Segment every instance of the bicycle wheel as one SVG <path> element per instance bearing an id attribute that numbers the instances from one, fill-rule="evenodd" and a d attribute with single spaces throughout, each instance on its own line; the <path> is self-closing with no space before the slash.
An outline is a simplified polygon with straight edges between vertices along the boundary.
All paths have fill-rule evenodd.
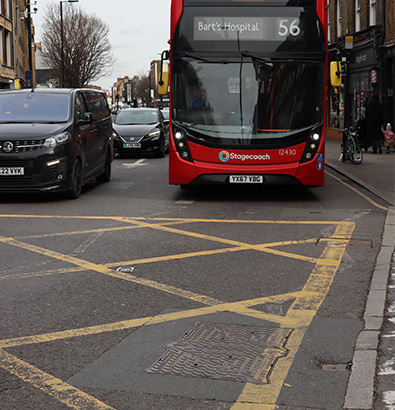
<path id="1" fill-rule="evenodd" d="M 349 139 L 347 142 L 348 142 L 348 151 L 350 160 L 355 164 L 361 164 L 363 159 L 363 155 L 362 150 L 357 142 L 354 140 Z"/>

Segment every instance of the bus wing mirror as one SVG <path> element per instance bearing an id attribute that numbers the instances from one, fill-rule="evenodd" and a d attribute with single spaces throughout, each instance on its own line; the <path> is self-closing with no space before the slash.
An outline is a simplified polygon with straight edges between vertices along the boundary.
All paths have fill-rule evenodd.
<path id="1" fill-rule="evenodd" d="M 161 55 L 161 66 L 160 77 L 158 83 L 158 94 L 161 95 L 166 95 L 168 94 L 169 80 L 169 73 L 163 71 L 163 64 L 164 60 L 168 60 L 170 56 L 170 54 L 168 50 L 164 50 Z"/>
<path id="2" fill-rule="evenodd" d="M 166 95 L 168 94 L 169 82 L 169 73 L 167 72 L 162 72 L 161 74 L 161 78 L 158 83 L 158 94 L 161 95 Z"/>
<path id="3" fill-rule="evenodd" d="M 341 69 L 339 61 L 332 61 L 330 64 L 330 75 L 331 85 L 334 87 L 340 87 L 342 83 L 342 78 Z"/>

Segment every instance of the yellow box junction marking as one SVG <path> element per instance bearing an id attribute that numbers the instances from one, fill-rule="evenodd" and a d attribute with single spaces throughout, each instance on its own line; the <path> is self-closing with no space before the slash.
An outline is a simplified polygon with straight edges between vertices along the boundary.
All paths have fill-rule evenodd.
<path id="1" fill-rule="evenodd" d="M 40 277 L 50 275 L 86 271 L 92 271 L 119 279 L 136 283 L 201 303 L 204 307 L 150 317 L 128 320 L 101 325 L 4 340 L 0 340 L 0 367 L 8 371 L 28 383 L 45 392 L 71 408 L 82 409 L 89 405 L 93 405 L 99 410 L 112 408 L 81 391 L 13 356 L 3 350 L 9 347 L 48 342 L 70 338 L 128 329 L 221 312 L 230 312 L 276 323 L 281 327 L 290 327 L 294 329 L 286 345 L 290 353 L 277 361 L 268 385 L 246 384 L 236 403 L 232 406 L 232 410 L 273 410 L 288 373 L 306 332 L 329 290 L 355 226 L 355 223 L 332 221 L 259 221 L 168 218 L 90 217 L 39 216 L 33 215 L 0 215 L 0 218 L 27 218 L 111 220 L 129 225 L 110 228 L 68 232 L 10 238 L 0 236 L 0 243 L 19 248 L 68 263 L 73 266 L 68 268 L 25 274 L 2 276 L 0 280 L 11 280 L 15 278 Z M 226 302 L 144 278 L 140 278 L 128 273 L 118 272 L 112 269 L 116 264 L 97 264 L 24 242 L 29 238 L 33 238 L 115 231 L 126 229 L 146 229 L 154 229 L 177 235 L 183 235 L 231 246 L 225 248 L 119 262 L 116 266 L 123 265 L 152 263 L 249 250 L 268 253 L 282 257 L 300 260 L 311 263 L 314 267 L 303 289 L 299 292 L 262 297 L 244 301 Z M 313 238 L 253 245 L 172 227 L 176 224 L 213 223 L 315 225 L 332 225 L 336 227 L 333 237 L 325 238 L 326 245 L 320 257 L 314 258 L 278 250 L 272 248 L 298 244 L 317 243 L 319 238 Z M 253 309 L 254 306 L 272 302 L 290 300 L 292 304 L 285 316 L 270 314 Z"/>

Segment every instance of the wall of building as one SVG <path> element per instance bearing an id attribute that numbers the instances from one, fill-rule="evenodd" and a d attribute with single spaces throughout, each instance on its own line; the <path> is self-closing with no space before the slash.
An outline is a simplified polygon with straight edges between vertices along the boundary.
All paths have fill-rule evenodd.
<path id="1" fill-rule="evenodd" d="M 20 84 L 24 85 L 26 78 L 26 73 L 29 69 L 28 27 L 25 13 L 26 9 L 26 4 L 25 0 L 0 0 L 0 88 L 17 88 Z M 34 67 L 34 49 L 32 49 L 32 78 L 34 83 L 35 72 Z M 31 24 L 32 40 L 34 33 L 34 28 Z"/>
<path id="2" fill-rule="evenodd" d="M 330 60 L 335 60 L 337 54 L 342 61 L 343 81 L 342 87 L 336 91 L 330 86 L 328 90 L 329 101 L 328 126 L 336 128 L 353 125 L 364 116 L 364 103 L 367 97 L 374 93 L 379 94 L 383 105 L 384 117 L 385 122 L 390 122 L 394 125 L 395 116 L 394 97 L 394 80 L 395 4 L 393 0 L 376 0 L 376 7 L 373 11 L 369 0 L 330 0 L 329 7 L 329 23 L 330 27 L 329 46 L 329 52 Z"/>

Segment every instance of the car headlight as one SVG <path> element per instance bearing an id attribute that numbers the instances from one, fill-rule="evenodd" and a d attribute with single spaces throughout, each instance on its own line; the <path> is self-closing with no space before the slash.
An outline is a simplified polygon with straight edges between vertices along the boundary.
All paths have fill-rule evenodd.
<path id="1" fill-rule="evenodd" d="M 160 133 L 160 132 L 161 131 L 158 130 L 154 131 L 148 134 L 149 139 L 150 138 L 155 137 L 159 137 Z"/>
<path id="2" fill-rule="evenodd" d="M 118 132 L 113 131 L 112 136 L 112 137 L 116 139 L 120 139 L 120 136 L 116 133 Z"/>
<path id="3" fill-rule="evenodd" d="M 67 132 L 63 132 L 63 133 L 47 138 L 44 143 L 44 147 L 51 148 L 53 148 L 59 145 L 65 144 L 71 140 L 71 134 Z"/>

